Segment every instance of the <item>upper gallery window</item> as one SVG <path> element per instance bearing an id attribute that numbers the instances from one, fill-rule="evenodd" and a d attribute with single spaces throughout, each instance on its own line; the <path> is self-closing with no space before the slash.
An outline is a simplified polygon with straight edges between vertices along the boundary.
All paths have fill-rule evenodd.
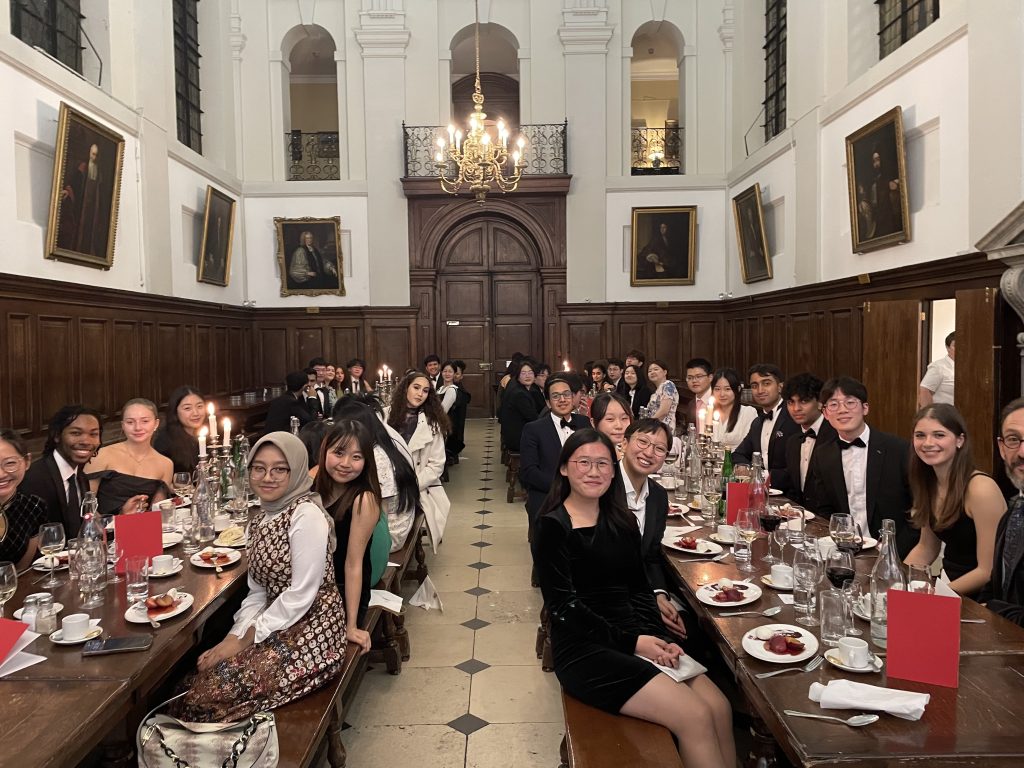
<path id="1" fill-rule="evenodd" d="M 765 23 L 765 98 L 764 102 L 765 122 L 765 142 L 769 141 L 786 127 L 786 0 L 766 0 Z"/>
<path id="2" fill-rule="evenodd" d="M 879 59 L 884 58 L 937 19 L 939 15 L 939 0 L 875 0 L 879 8 Z"/>
<path id="3" fill-rule="evenodd" d="M 81 0 L 11 0 L 11 27 L 13 35 L 29 45 L 40 48 L 76 72 L 82 73 L 81 19 Z"/>
<path id="4" fill-rule="evenodd" d="M 202 141 L 199 69 L 198 19 L 197 0 L 173 0 L 173 31 L 175 62 L 175 90 L 178 140 L 198 153 L 202 154 Z"/>

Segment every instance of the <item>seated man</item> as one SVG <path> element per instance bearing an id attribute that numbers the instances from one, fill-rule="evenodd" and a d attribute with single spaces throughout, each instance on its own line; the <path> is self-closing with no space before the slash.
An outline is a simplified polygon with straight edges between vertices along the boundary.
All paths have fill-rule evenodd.
<path id="1" fill-rule="evenodd" d="M 81 405 L 69 405 L 61 408 L 51 420 L 42 458 L 30 466 L 19 489 L 24 494 L 38 496 L 46 505 L 48 522 L 63 523 L 66 538 L 77 537 L 81 523 L 81 501 L 90 488 L 82 470 L 99 449 L 101 442 L 101 416 L 98 411 Z"/>
<path id="2" fill-rule="evenodd" d="M 910 524 L 909 513 L 913 503 L 908 479 L 910 444 L 902 438 L 869 428 L 864 419 L 869 410 L 867 390 L 861 382 L 848 376 L 827 381 L 821 391 L 826 417 L 837 433 L 837 439 L 816 447 L 808 469 L 809 481 L 803 492 L 807 506 L 817 514 L 827 518 L 836 513 L 849 513 L 865 535 L 879 538 L 883 518 L 895 520 L 897 552 L 902 560 L 918 542 L 919 531 Z"/>
<path id="3" fill-rule="evenodd" d="M 781 395 L 784 375 L 776 365 L 763 363 L 752 366 L 747 374 L 754 401 L 761 413 L 753 422 L 747 435 L 731 454 L 735 465 L 750 465 L 754 453 L 760 452 L 764 465 L 770 473 L 771 487 L 788 494 L 794 486 L 786 468 L 786 443 L 791 436 L 799 432 L 799 428 L 789 415 Z"/>
<path id="4" fill-rule="evenodd" d="M 290 431 L 292 416 L 298 418 L 300 428 L 314 419 L 306 396 L 319 402 L 315 394 L 315 373 L 309 375 L 304 371 L 292 371 L 285 376 L 286 392 L 273 400 L 269 405 L 263 433 L 268 434 L 277 431 Z"/>
<path id="5" fill-rule="evenodd" d="M 704 425 L 697 424 L 697 417 L 700 410 L 709 408 L 712 395 L 711 389 L 713 366 L 709 360 L 702 358 L 693 358 L 685 363 L 685 379 L 687 388 L 694 398 L 686 404 L 685 419 L 687 424 L 696 424 L 699 433 Z"/>
<path id="6" fill-rule="evenodd" d="M 786 444 L 786 469 L 792 484 L 788 497 L 797 503 L 804 503 L 804 494 L 811 457 L 818 446 L 835 439 L 835 430 L 825 418 L 819 398 L 823 384 L 821 380 L 809 373 L 801 373 L 787 380 L 781 392 L 792 420 L 800 427 L 800 432 L 789 437 Z"/>
<path id="7" fill-rule="evenodd" d="M 612 384 L 614 392 L 621 394 L 626 385 L 622 378 L 623 371 L 625 364 L 623 360 L 609 356 L 607 363 L 607 382 Z"/>
<path id="8" fill-rule="evenodd" d="M 1000 434 L 997 439 L 999 450 L 1004 462 L 1007 476 L 1018 490 L 1018 494 L 1009 502 L 1009 512 L 1002 517 L 997 531 L 991 580 L 980 599 L 989 609 L 1024 627 L 1024 441 L 1024 398 L 1017 398 L 1002 409 Z"/>

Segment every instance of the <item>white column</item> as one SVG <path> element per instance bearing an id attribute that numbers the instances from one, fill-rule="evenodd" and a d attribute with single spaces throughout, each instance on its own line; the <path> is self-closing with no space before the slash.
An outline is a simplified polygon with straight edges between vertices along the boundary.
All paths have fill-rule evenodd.
<path id="1" fill-rule="evenodd" d="M 245 124 L 243 111 L 242 76 L 242 55 L 246 42 L 246 37 L 242 32 L 242 21 L 239 8 L 240 0 L 232 0 L 229 22 L 229 34 L 228 39 L 231 50 L 231 69 L 233 108 L 235 135 L 235 162 L 233 170 L 234 174 L 240 178 L 244 175 L 244 160 Z"/>
<path id="2" fill-rule="evenodd" d="M 733 51 L 735 36 L 735 26 L 733 0 L 726 0 L 722 9 L 722 24 L 718 30 L 722 46 L 724 62 L 725 101 L 724 124 L 730 131 L 733 124 L 732 114 L 733 98 L 732 84 L 733 72 Z M 725 144 L 725 166 L 727 170 L 733 168 L 733 144 L 728 140 Z M 685 77 L 693 66 L 687 66 L 684 56 L 679 63 L 680 73 Z M 684 95 L 689 109 L 689 88 L 686 86 Z M 685 118 L 680 120 L 680 125 L 686 125 Z M 683 77 L 680 77 L 680 84 L 683 85 Z M 696 64 L 691 58 L 690 65 Z"/>
<path id="3" fill-rule="evenodd" d="M 632 47 L 623 46 L 621 56 L 621 76 L 622 80 L 621 91 L 621 127 L 626 146 L 624 150 L 620 171 L 622 176 L 630 176 L 632 163 L 632 94 L 631 61 L 633 53 Z"/>
<path id="4" fill-rule="evenodd" d="M 519 78 L 519 121 L 520 125 L 532 123 L 532 70 L 530 50 L 521 48 L 518 52 Z"/>
<path id="5" fill-rule="evenodd" d="M 439 52 L 438 69 L 438 124 L 445 125 L 452 123 L 457 119 L 463 120 L 466 116 L 457 116 L 452 114 L 453 110 L 451 92 L 452 79 L 451 74 L 451 53 L 449 49 Z"/>
<path id="6" fill-rule="evenodd" d="M 349 153 L 348 138 L 344 134 L 348 121 L 347 75 L 346 56 L 344 51 L 336 51 L 334 57 L 336 68 L 337 107 L 338 111 L 337 122 L 339 134 L 339 179 L 344 180 L 349 179 Z"/>
<path id="7" fill-rule="evenodd" d="M 291 130 L 290 97 L 290 73 L 289 62 L 284 60 L 282 51 L 270 51 L 269 60 L 270 75 L 271 137 L 272 176 L 273 181 L 283 181 L 287 179 L 287 170 L 289 162 L 285 152 L 286 148 L 285 134 Z"/>

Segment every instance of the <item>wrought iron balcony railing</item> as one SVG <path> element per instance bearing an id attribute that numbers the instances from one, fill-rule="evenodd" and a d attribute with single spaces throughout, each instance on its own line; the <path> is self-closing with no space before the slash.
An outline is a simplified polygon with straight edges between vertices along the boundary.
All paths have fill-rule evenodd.
<path id="1" fill-rule="evenodd" d="M 631 175 L 649 175 L 680 174 L 684 173 L 683 162 L 683 129 L 676 127 L 669 128 L 632 128 L 631 133 Z"/>
<path id="2" fill-rule="evenodd" d="M 335 132 L 304 132 L 296 130 L 286 133 L 290 155 L 289 180 L 340 180 L 339 155 L 339 134 Z"/>
<path id="3" fill-rule="evenodd" d="M 518 126 L 518 132 L 513 131 L 513 136 L 521 135 L 526 141 L 525 150 L 526 166 L 523 175 L 559 175 L 567 173 L 567 121 L 560 124 L 529 124 Z M 403 123 L 405 162 L 405 177 L 435 177 L 439 174 L 433 160 L 437 149 L 436 141 L 439 136 L 447 140 L 447 126 L 408 126 Z"/>

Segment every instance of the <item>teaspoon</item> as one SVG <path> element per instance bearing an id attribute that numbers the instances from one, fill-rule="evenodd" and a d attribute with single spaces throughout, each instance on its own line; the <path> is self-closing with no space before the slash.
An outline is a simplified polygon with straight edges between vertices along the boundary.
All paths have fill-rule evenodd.
<path id="1" fill-rule="evenodd" d="M 784 606 L 775 606 L 762 611 L 742 611 L 724 612 L 717 615 L 723 617 L 750 616 L 760 616 L 769 617 L 774 616 L 781 612 Z"/>
<path id="2" fill-rule="evenodd" d="M 846 719 L 836 717 L 817 714 L 806 713 L 788 709 L 783 712 L 790 716 L 829 721 L 833 721 L 853 727 L 858 727 L 868 725 L 878 721 L 880 717 L 876 714 L 859 714 Z"/>

